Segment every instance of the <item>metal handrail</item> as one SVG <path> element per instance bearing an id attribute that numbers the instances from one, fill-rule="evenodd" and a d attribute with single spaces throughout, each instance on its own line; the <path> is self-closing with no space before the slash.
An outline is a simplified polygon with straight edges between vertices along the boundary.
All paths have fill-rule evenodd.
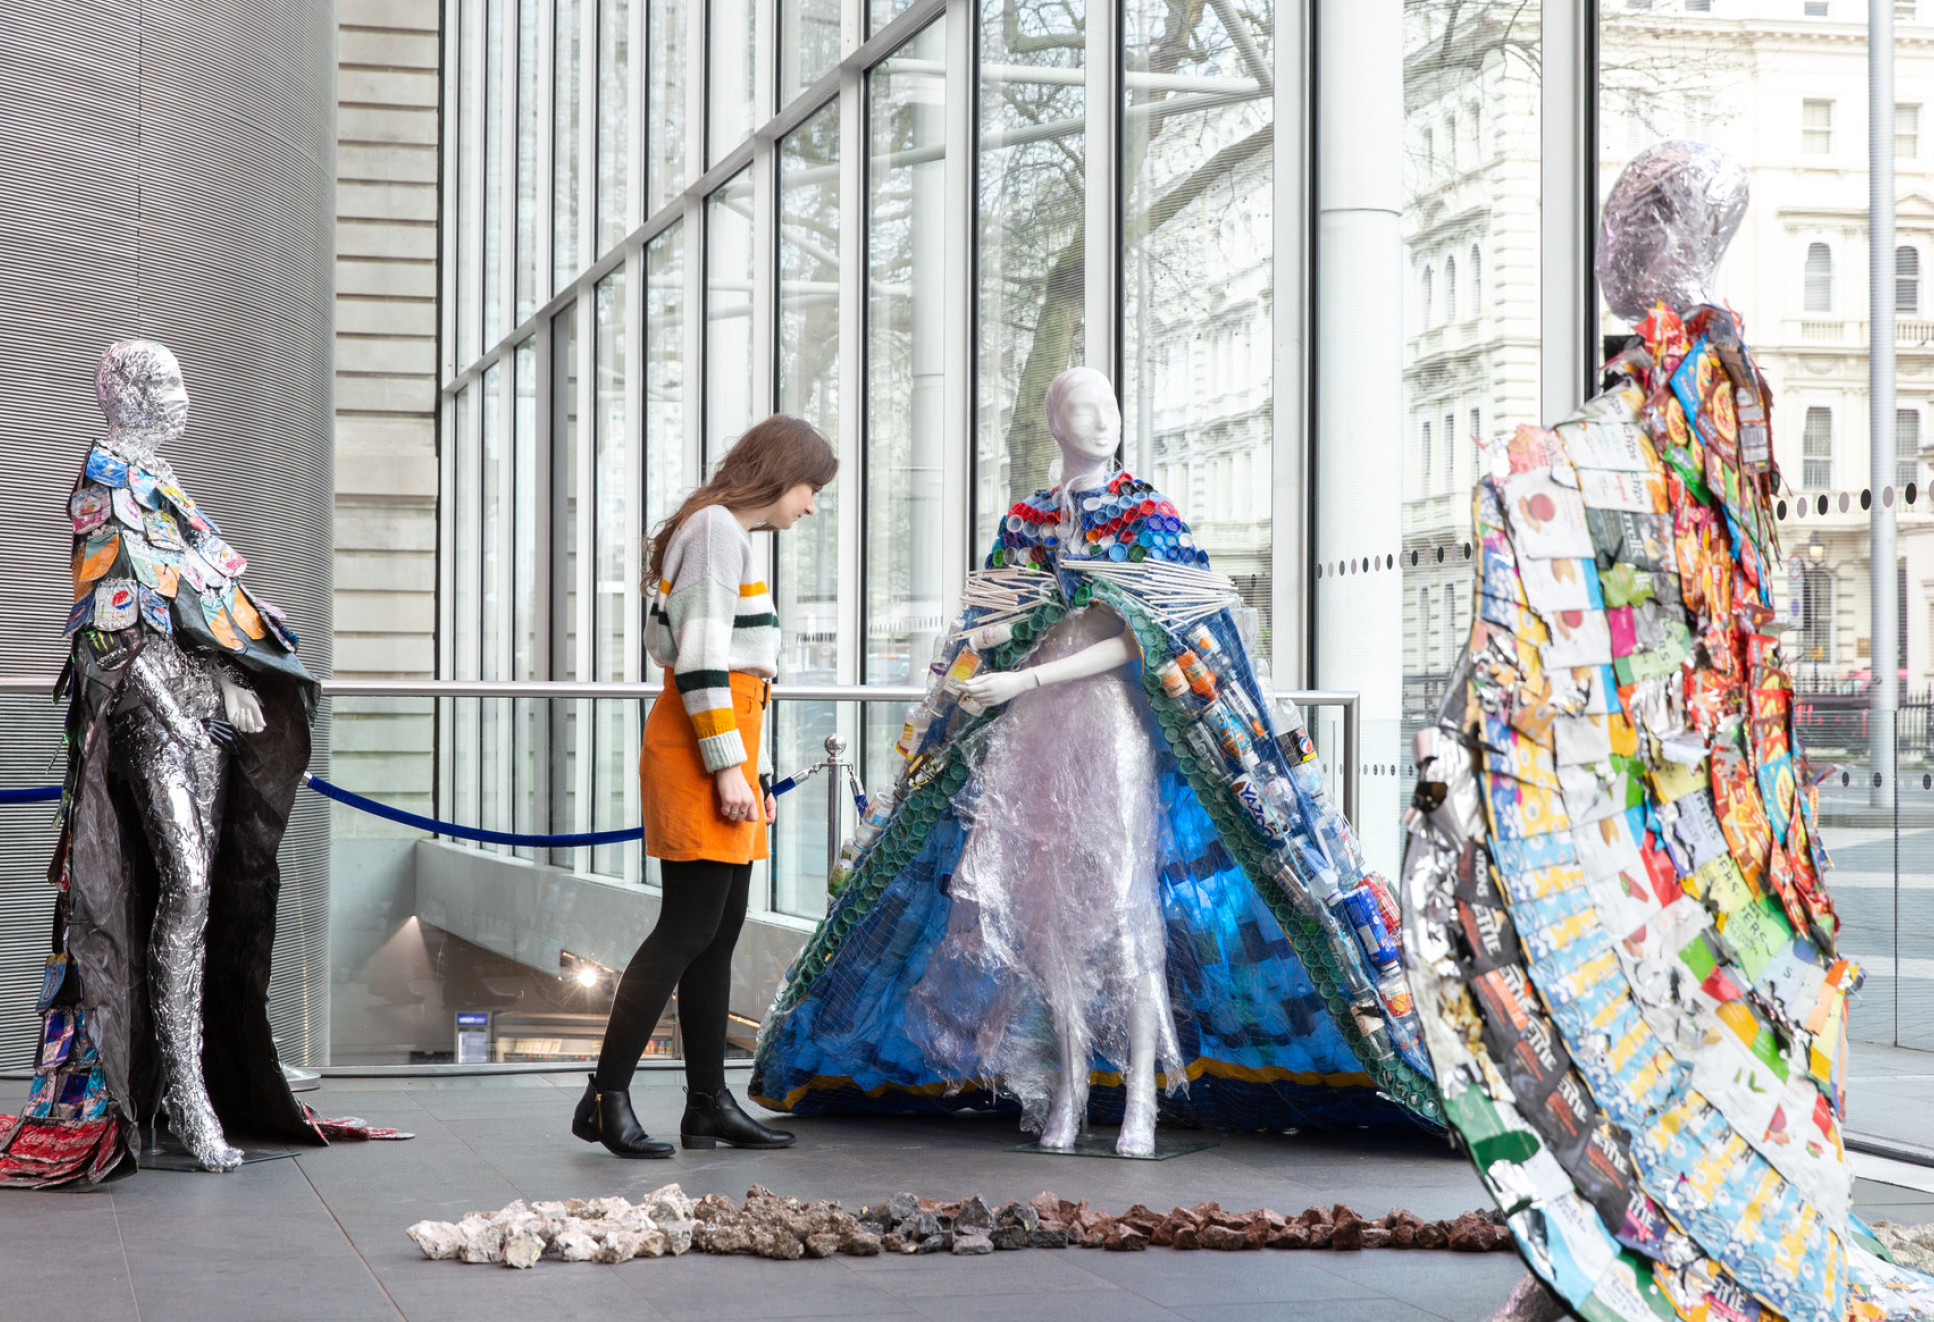
<path id="1" fill-rule="evenodd" d="M 324 698 L 394 697 L 565 700 L 653 699 L 664 694 L 663 683 L 632 682 L 363 679 L 326 679 L 320 682 Z M 1360 768 L 1358 764 L 1360 694 L 1354 691 L 1318 690 L 1275 690 L 1275 694 L 1305 707 L 1340 707 L 1343 712 L 1342 752 L 1343 812 L 1346 819 L 1355 822 Z M 926 687 L 913 685 L 777 684 L 772 687 L 774 701 L 919 702 L 927 696 Z M 51 697 L 56 681 L 49 677 L 0 677 L 0 696 Z"/>

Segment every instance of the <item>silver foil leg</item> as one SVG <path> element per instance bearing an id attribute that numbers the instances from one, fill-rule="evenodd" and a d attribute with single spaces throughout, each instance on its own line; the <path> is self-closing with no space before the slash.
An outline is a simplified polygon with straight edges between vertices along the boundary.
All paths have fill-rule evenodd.
<path id="1" fill-rule="evenodd" d="M 137 709 L 114 717 L 115 752 L 134 787 L 157 868 L 159 896 L 150 938 L 150 994 L 171 1129 L 207 1170 L 228 1171 L 240 1166 L 243 1154 L 227 1142 L 208 1095 L 202 1073 L 204 938 L 209 909 L 212 862 L 219 835 L 219 805 L 226 766 L 226 753 L 205 735 L 190 743 L 163 726 L 150 711 Z M 191 715 L 217 702 L 213 681 L 177 655 L 137 658 L 136 665 L 151 664 L 174 685 L 172 691 Z"/>

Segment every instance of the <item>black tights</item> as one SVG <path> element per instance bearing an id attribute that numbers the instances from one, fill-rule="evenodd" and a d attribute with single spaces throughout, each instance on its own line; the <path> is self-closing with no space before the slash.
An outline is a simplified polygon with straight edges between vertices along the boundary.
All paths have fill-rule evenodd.
<path id="1" fill-rule="evenodd" d="M 662 861 L 662 902 L 656 925 L 627 965 L 617 990 L 595 1077 L 600 1091 L 622 1091 L 630 1087 L 639 1059 L 675 988 L 678 996 L 687 1086 L 694 1093 L 713 1093 L 724 1086 L 724 1054 L 732 957 L 747 908 L 752 865 L 699 861 Z"/>

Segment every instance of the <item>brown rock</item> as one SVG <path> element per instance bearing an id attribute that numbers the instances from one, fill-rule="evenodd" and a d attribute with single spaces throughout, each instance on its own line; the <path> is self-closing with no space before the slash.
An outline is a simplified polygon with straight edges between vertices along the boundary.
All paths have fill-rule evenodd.
<path id="1" fill-rule="evenodd" d="M 1333 1223 L 1340 1223 L 1347 1219 L 1361 1221 L 1361 1217 L 1346 1205 L 1338 1202 L 1331 1208 L 1329 1220 Z"/>
<path id="2" fill-rule="evenodd" d="M 1308 1227 L 1310 1249 L 1329 1249 L 1332 1245 L 1332 1237 L 1335 1229 L 1331 1224 L 1324 1222 Z"/>
<path id="3" fill-rule="evenodd" d="M 1390 1232 L 1390 1247 L 1400 1249 L 1411 1249 L 1414 1245 L 1419 1226 L 1407 1221 L 1397 1224 Z"/>
<path id="4" fill-rule="evenodd" d="M 1050 1191 L 1043 1191 L 1029 1200 L 1029 1205 L 1033 1207 L 1044 1222 L 1051 1221 L 1065 1225 L 1066 1219 L 1062 1211 L 1063 1201 L 1055 1194 Z"/>
<path id="5" fill-rule="evenodd" d="M 1387 1228 L 1373 1225 L 1365 1225 L 1362 1231 L 1362 1247 L 1366 1249 L 1380 1248 L 1389 1246 L 1393 1232 Z"/>
<path id="6" fill-rule="evenodd" d="M 1201 1247 L 1198 1232 L 1191 1224 L 1183 1223 L 1174 1230 L 1171 1242 L 1172 1247 L 1177 1250 L 1196 1250 Z"/>
<path id="7" fill-rule="evenodd" d="M 778 1226 L 763 1226 L 754 1231 L 751 1237 L 751 1249 L 759 1256 L 776 1260 L 796 1260 L 803 1256 L 805 1250 L 802 1242 L 788 1231 Z"/>
<path id="8" fill-rule="evenodd" d="M 1287 1224 L 1286 1219 L 1280 1214 L 1269 1208 L 1262 1208 L 1250 1214 L 1252 1223 L 1258 1219 L 1273 1229 L 1279 1229 Z"/>
<path id="9" fill-rule="evenodd" d="M 1210 1213 L 1203 1225 L 1212 1225 L 1235 1230 L 1245 1229 L 1249 1223 L 1248 1215 L 1218 1210 Z"/>
<path id="10" fill-rule="evenodd" d="M 1221 1211 L 1219 1203 L 1212 1200 L 1200 1203 L 1190 1210 L 1198 1223 L 1206 1221 L 1210 1214 Z"/>
<path id="11" fill-rule="evenodd" d="M 1261 1249 L 1275 1229 L 1266 1221 L 1258 1217 L 1249 1222 L 1243 1232 L 1247 1242 L 1245 1247 L 1251 1249 Z"/>
<path id="12" fill-rule="evenodd" d="M 1333 1250 L 1344 1251 L 1355 1251 L 1363 1248 L 1365 1241 L 1365 1227 L 1360 1219 L 1352 1215 L 1346 1218 L 1340 1218 L 1333 1224 L 1330 1246 Z"/>
<path id="13" fill-rule="evenodd" d="M 883 1252 L 891 1254 L 911 1254 L 917 1247 L 917 1243 L 896 1232 L 891 1232 L 882 1237 L 881 1246 Z"/>
<path id="14" fill-rule="evenodd" d="M 1330 1223 L 1330 1217 L 1327 1211 L 1320 1208 L 1312 1207 L 1305 1210 L 1297 1219 L 1303 1225 L 1313 1227 Z"/>
<path id="15" fill-rule="evenodd" d="M 701 1198 L 694 1207 L 692 1220 L 703 1223 L 736 1222 L 739 1216 L 739 1209 L 729 1197 L 717 1194 L 708 1194 Z"/>
<path id="16" fill-rule="evenodd" d="M 1305 1249 L 1310 1247 L 1310 1228 L 1299 1223 L 1291 1223 L 1272 1233 L 1267 1241 L 1267 1246 L 1274 1249 Z"/>
<path id="17" fill-rule="evenodd" d="M 1185 1222 L 1191 1225 L 1199 1226 L 1200 1220 L 1192 1210 L 1176 1207 L 1169 1212 L 1169 1219 L 1179 1224 Z"/>
<path id="18" fill-rule="evenodd" d="M 1443 1249 L 1448 1241 L 1448 1227 L 1443 1221 L 1432 1221 L 1418 1227 L 1415 1234 L 1414 1247 L 1426 1250 Z"/>
<path id="19" fill-rule="evenodd" d="M 1143 1204 L 1137 1203 L 1121 1215 L 1120 1219 L 1123 1224 L 1132 1226 L 1143 1233 L 1152 1235 L 1155 1228 L 1163 1222 L 1162 1216 Z"/>
<path id="20" fill-rule="evenodd" d="M 1104 1220 L 1112 1221 L 1114 1219 L 1091 1207 L 1085 1199 L 1073 1207 L 1071 1216 L 1064 1218 L 1072 1231 L 1079 1231 L 1085 1233 Z"/>
<path id="21" fill-rule="evenodd" d="M 1244 1250 L 1252 1247 L 1245 1230 L 1240 1230 L 1217 1224 L 1210 1224 L 1199 1231 L 1199 1242 L 1204 1249 L 1228 1251 Z"/>
<path id="22" fill-rule="evenodd" d="M 1178 1226 L 1191 1224 L 1185 1221 L 1179 1223 L 1172 1217 L 1164 1217 L 1150 1232 L 1151 1244 L 1158 1246 L 1172 1246 Z"/>
<path id="23" fill-rule="evenodd" d="M 857 1231 L 843 1239 L 840 1245 L 840 1252 L 854 1256 L 877 1256 L 882 1252 L 882 1236 L 864 1231 Z"/>
<path id="24" fill-rule="evenodd" d="M 825 1258 L 834 1256 L 841 1249 L 842 1241 L 841 1236 L 830 1231 L 810 1235 L 804 1242 L 806 1255 L 816 1258 Z"/>
<path id="25" fill-rule="evenodd" d="M 1451 1250 L 1461 1252 L 1485 1252 L 1491 1249 L 1494 1227 L 1478 1213 L 1468 1212 L 1460 1215 L 1450 1227 L 1448 1235 L 1448 1243 Z"/>
<path id="26" fill-rule="evenodd" d="M 1081 1238 L 1081 1242 L 1084 1247 L 1104 1247 L 1108 1236 L 1122 1228 L 1120 1222 L 1112 1216 L 1100 1216 L 1093 1220 Z"/>
<path id="27" fill-rule="evenodd" d="M 1122 1223 L 1116 1223 L 1106 1234 L 1103 1244 L 1104 1250 L 1112 1252 L 1134 1252 L 1145 1251 L 1149 1246 L 1149 1237 L 1133 1227 Z"/>
<path id="28" fill-rule="evenodd" d="M 1497 1227 L 1493 1226 L 1493 1236 L 1492 1251 L 1515 1251 L 1516 1247 L 1512 1233 L 1508 1227 Z"/>
<path id="29" fill-rule="evenodd" d="M 1059 1213 L 1057 1219 L 1066 1225 L 1074 1226 L 1078 1223 L 1080 1211 L 1086 1206 L 1085 1202 L 1077 1203 L 1064 1199 L 1059 1199 Z"/>

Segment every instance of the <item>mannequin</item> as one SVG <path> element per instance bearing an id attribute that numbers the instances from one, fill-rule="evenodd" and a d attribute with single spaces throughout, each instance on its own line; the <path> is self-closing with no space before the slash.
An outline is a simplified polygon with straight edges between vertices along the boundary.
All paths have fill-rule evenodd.
<path id="1" fill-rule="evenodd" d="M 1107 379 L 1093 369 L 1077 368 L 1064 373 L 1050 386 L 1046 403 L 1050 433 L 1061 449 L 1059 492 L 1065 506 L 1076 492 L 1099 488 L 1116 468 L 1114 457 L 1120 441 L 1121 415 Z M 1119 670 L 1140 655 L 1118 617 L 1100 606 L 1056 626 L 1067 637 L 1101 637 L 1077 652 L 1015 671 L 980 675 L 964 683 L 966 695 L 987 707 L 1003 706 L 1028 691 L 1087 681 L 1127 686 Z M 1130 1013 L 1125 1110 L 1116 1150 L 1127 1157 L 1153 1154 L 1156 1111 L 1155 1067 L 1159 1026 L 1168 1014 L 1168 996 L 1160 968 L 1139 974 Z M 1071 1150 L 1086 1116 L 1093 1040 L 1078 1015 L 1061 1013 L 1055 1025 L 1061 1065 L 1039 1146 L 1053 1150 Z M 1107 739 L 1125 738 L 1147 745 L 1149 737 L 1140 725 L 1125 725 L 1118 730 L 1086 732 Z M 1118 868 L 1133 868 L 1136 863 L 1124 846 L 1113 861 Z M 1150 906 L 1156 902 L 1152 886 L 1140 893 Z M 1139 751 L 1143 760 L 1152 760 L 1152 750 Z M 1077 830 L 1077 823 L 1064 823 L 1062 829 Z"/>
<path id="2" fill-rule="evenodd" d="M 1293 704 L 1274 703 L 1243 603 L 1170 499 L 1113 463 L 1122 424 L 1110 385 L 1097 372 L 1074 368 L 1049 386 L 1044 409 L 1061 453 L 1056 485 L 1013 504 L 963 594 L 963 610 L 936 646 L 926 697 L 901 730 L 899 775 L 872 797 L 829 882 L 830 910 L 793 965 L 763 1028 L 749 1092 L 766 1107 L 803 1114 L 944 1111 L 1015 1106 L 1044 1151 L 1075 1150 L 1084 1120 L 1121 1118 L 1117 1155 L 1151 1156 L 1157 1112 L 1186 1124 L 1246 1130 L 1309 1124 L 1433 1124 L 1435 1104 L 1392 945 L 1365 946 L 1363 933 L 1384 931 L 1351 829 L 1327 798 L 1323 771 Z M 1346 891 L 1358 908 L 1348 931 L 1324 901 Z"/>
<path id="3" fill-rule="evenodd" d="M 140 1127 L 165 1111 L 169 1129 L 207 1171 L 233 1171 L 245 1155 L 228 1140 L 227 1125 L 288 1142 L 324 1141 L 280 1073 L 265 1009 L 278 880 L 275 856 L 308 754 L 317 683 L 295 655 L 296 639 L 279 611 L 240 583 L 247 563 L 179 484 L 159 448 L 181 438 L 190 404 L 179 364 L 166 346 L 134 339 L 108 348 L 95 377 L 108 434 L 90 450 L 68 506 L 74 531 L 73 652 L 61 685 L 69 694 L 69 762 L 60 839 L 49 877 L 61 890 L 41 1007 L 48 1024 L 31 1102 L 20 1125 L 0 1136 L 2 1154 L 26 1127 L 52 1127 L 73 1158 L 66 1166 L 15 1169 L 0 1155 L 0 1183 L 102 1179 L 135 1158 Z"/>
<path id="4" fill-rule="evenodd" d="M 1519 1317 L 1547 1311 L 1555 1294 L 1572 1313 L 1643 1322 L 1658 1310 L 1630 1289 L 1633 1263 L 1679 1316 L 1777 1314 L 1798 1322 L 1930 1315 L 1934 1283 L 1881 1262 L 1850 1209 L 1853 1179 L 1842 1140 L 1849 996 L 1859 979 L 1836 949 L 1839 924 L 1826 890 L 1816 793 L 1797 734 L 1767 567 L 1780 564 L 1766 386 L 1733 312 L 1713 295 L 1714 272 L 1748 205 L 1748 175 L 1735 159 L 1703 143 L 1665 142 L 1642 151 L 1621 174 L 1603 206 L 1596 271 L 1610 306 L 1636 333 L 1606 366 L 1607 388 L 1551 429 L 1521 426 L 1473 493 L 1482 610 L 1435 722 L 1414 739 L 1419 778 L 1405 863 L 1406 932 L 1425 1036 L 1454 1122 L 1541 1280 L 1514 1295 Z M 1613 952 L 1591 968 L 1579 952 Z"/>

